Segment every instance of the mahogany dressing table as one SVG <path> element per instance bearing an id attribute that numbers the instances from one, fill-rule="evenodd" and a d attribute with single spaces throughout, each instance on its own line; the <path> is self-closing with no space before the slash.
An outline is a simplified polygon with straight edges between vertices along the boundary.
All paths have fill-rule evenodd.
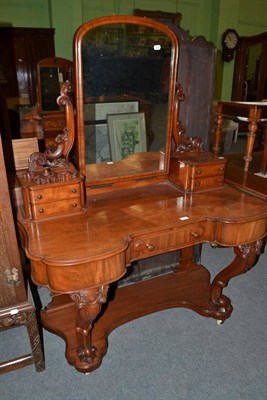
<path id="1" fill-rule="evenodd" d="M 87 373 L 99 367 L 108 347 L 107 337 L 112 330 L 124 323 L 153 312 L 173 307 L 186 307 L 206 317 L 211 317 L 222 322 L 230 317 L 233 309 L 230 299 L 223 294 L 223 290 L 232 278 L 245 272 L 254 265 L 263 249 L 267 223 L 267 203 L 228 186 L 223 182 L 226 159 L 203 152 L 201 139 L 184 136 L 184 128 L 179 120 L 179 106 L 184 97 L 182 87 L 178 84 L 177 67 L 179 46 L 176 35 L 164 24 L 140 17 L 113 16 L 100 18 L 87 22 L 76 31 L 74 43 L 74 71 L 75 117 L 68 93 L 68 84 L 63 85 L 58 102 L 66 109 L 66 130 L 56 138 L 57 149 L 53 152 L 35 153 L 29 158 L 29 170 L 19 177 L 23 201 L 18 208 L 18 222 L 22 245 L 31 263 L 32 280 L 37 284 L 48 288 L 53 294 L 52 302 L 42 310 L 42 323 L 46 329 L 60 336 L 66 341 L 66 360 L 80 372 Z M 114 28 L 119 31 L 122 40 L 123 58 L 127 55 L 127 32 L 145 32 L 147 36 L 147 50 L 142 43 L 137 43 L 136 57 L 164 57 L 157 46 L 164 36 L 165 49 L 169 46 L 170 55 L 170 81 L 166 122 L 164 126 L 165 146 L 153 152 L 133 152 L 120 161 L 85 165 L 86 155 L 90 141 L 85 139 L 84 118 L 85 88 L 83 84 L 84 64 L 83 54 L 88 51 L 96 63 L 98 57 L 110 56 L 111 46 L 106 47 L 110 37 L 114 42 Z M 133 261 L 173 251 L 179 250 L 176 268 L 170 273 L 122 287 L 116 285 Z M 211 281 L 209 271 L 193 259 L 193 247 L 206 242 L 234 248 L 233 262 L 227 266 Z M 69 160 L 75 137 L 76 144 L 75 165 Z M 159 134 L 162 128 L 159 123 L 155 135 Z M 133 112 L 130 119 L 134 120 L 137 114 Z M 86 80 L 92 83 L 97 76 Z M 123 128 L 128 127 L 129 116 Z M 118 128 L 116 135 L 124 134 Z M 120 74 L 126 73 L 122 66 Z M 136 141 L 140 132 L 135 133 Z M 151 72 L 142 70 L 142 74 Z"/>

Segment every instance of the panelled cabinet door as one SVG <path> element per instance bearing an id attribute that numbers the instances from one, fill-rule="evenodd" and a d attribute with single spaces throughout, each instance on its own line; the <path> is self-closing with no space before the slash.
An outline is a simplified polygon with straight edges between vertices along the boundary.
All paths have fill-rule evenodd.
<path id="1" fill-rule="evenodd" d="M 44 370 L 44 361 L 42 347 L 39 334 L 34 306 L 28 299 L 25 287 L 16 235 L 7 179 L 3 154 L 1 135 L 0 136 L 0 331 L 13 327 L 24 325 L 27 329 L 32 350 L 32 354 L 27 354 L 5 361 L 0 359 L 0 374 L 8 372 L 34 363 L 35 367 L 38 372 Z"/>
<path id="2" fill-rule="evenodd" d="M 10 258 L 8 252 L 8 247 L 7 242 L 5 237 L 3 216 L 3 210 L 0 204 L 0 304 L 1 308 L 5 308 L 15 306 L 18 302 L 18 298 L 25 299 L 26 295 L 25 296 L 23 288 L 20 297 L 20 292 L 21 280 L 19 266 L 12 266 L 10 262 Z"/>
<path id="3" fill-rule="evenodd" d="M 1 186 L 0 195 L 0 289 L 1 287 L 0 296 L 0 308 L 11 307 L 18 303 L 27 301 L 27 297 L 24 284 L 18 247 L 10 199 L 2 148 L 2 142 L 0 142 L 0 188 Z"/>

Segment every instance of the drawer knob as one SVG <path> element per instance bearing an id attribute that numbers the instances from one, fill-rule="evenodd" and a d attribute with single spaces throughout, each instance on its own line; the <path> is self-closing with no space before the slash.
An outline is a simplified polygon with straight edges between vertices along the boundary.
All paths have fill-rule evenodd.
<path id="1" fill-rule="evenodd" d="M 221 167 L 220 166 L 219 171 L 224 171 L 224 167 Z"/>
<path id="2" fill-rule="evenodd" d="M 139 251 L 138 252 L 143 250 L 144 248 L 144 243 L 142 241 L 138 240 L 134 245 L 134 247 L 135 251 Z"/>
<path id="3" fill-rule="evenodd" d="M 37 199 L 42 199 L 43 196 L 40 194 L 38 194 L 37 197 Z"/>
<path id="4" fill-rule="evenodd" d="M 44 213 L 44 209 L 42 207 L 40 210 L 39 208 L 39 213 L 42 213 L 40 214 Z"/>
<path id="5" fill-rule="evenodd" d="M 143 241 L 139 240 L 134 244 L 134 247 L 135 251 L 142 252 L 147 251 L 145 250 L 152 251 L 156 248 L 151 244 L 145 244 Z"/>
<path id="6" fill-rule="evenodd" d="M 201 174 L 202 172 L 199 168 L 196 172 L 197 174 Z"/>
<path id="7" fill-rule="evenodd" d="M 77 193 L 77 189 L 73 188 L 72 191 L 72 193 Z"/>
<path id="8" fill-rule="evenodd" d="M 148 251 L 152 251 L 156 248 L 151 244 L 146 244 L 146 247 Z"/>
<path id="9" fill-rule="evenodd" d="M 194 238 L 198 238 L 199 237 L 199 233 L 193 231 L 192 233 L 191 233 Z"/>
<path id="10" fill-rule="evenodd" d="M 75 208 L 77 207 L 77 203 L 73 203 L 72 205 L 74 209 Z"/>

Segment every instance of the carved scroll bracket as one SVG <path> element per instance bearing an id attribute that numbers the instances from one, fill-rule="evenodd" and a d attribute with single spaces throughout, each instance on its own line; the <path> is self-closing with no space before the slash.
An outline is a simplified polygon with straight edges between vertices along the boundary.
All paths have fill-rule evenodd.
<path id="1" fill-rule="evenodd" d="M 65 107 L 66 115 L 66 124 L 62 134 L 60 134 L 55 138 L 56 150 L 52 151 L 48 149 L 44 153 L 38 152 L 33 153 L 29 158 L 29 170 L 23 175 L 27 183 L 43 184 L 47 184 L 55 182 L 66 182 L 77 178 L 78 172 L 68 160 L 69 154 L 74 142 L 74 118 L 73 107 L 70 99 L 68 93 L 70 90 L 70 85 L 68 81 L 63 83 L 60 94 L 57 100 L 58 105 Z"/>
<path id="2" fill-rule="evenodd" d="M 218 317 L 225 319 L 229 317 L 232 311 L 232 306 L 230 301 L 227 297 L 222 294 L 223 289 L 227 286 L 229 281 L 233 278 L 239 275 L 248 271 L 251 267 L 255 265 L 258 257 L 261 253 L 263 248 L 263 240 L 259 240 L 259 241 L 248 244 L 242 245 L 235 247 L 234 251 L 236 256 L 232 263 L 217 275 L 214 279 L 211 286 L 211 301 L 218 311 Z"/>
<path id="3" fill-rule="evenodd" d="M 76 292 L 69 295 L 73 301 L 78 309 L 76 321 L 76 331 L 78 347 L 77 348 L 77 353 L 79 358 L 81 362 L 92 363 L 95 357 L 95 353 L 96 349 L 93 345 L 91 341 L 91 332 L 93 328 L 93 323 L 95 319 L 99 313 L 101 309 L 102 304 L 106 302 L 107 294 L 109 286 L 107 285 L 102 285 L 102 286 L 84 291 Z"/>
<path id="4" fill-rule="evenodd" d="M 175 147 L 172 155 L 174 156 L 180 153 L 187 152 L 203 152 L 203 140 L 199 137 L 185 137 L 185 128 L 179 119 L 179 115 L 180 103 L 185 100 L 185 95 L 181 84 L 177 82 L 176 89 L 176 93 L 174 102 L 173 127 L 173 138 L 175 143 Z"/>

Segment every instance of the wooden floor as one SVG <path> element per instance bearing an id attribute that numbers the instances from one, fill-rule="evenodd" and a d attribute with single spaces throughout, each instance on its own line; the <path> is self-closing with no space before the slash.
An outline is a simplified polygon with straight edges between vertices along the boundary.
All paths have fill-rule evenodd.
<path id="1" fill-rule="evenodd" d="M 253 159 L 250 164 L 249 171 L 247 172 L 244 171 L 244 161 L 243 159 L 244 153 L 240 154 L 226 154 L 225 156 L 228 160 L 225 177 L 226 182 L 231 185 L 235 186 L 247 192 L 250 192 L 254 194 L 267 200 L 267 177 L 262 177 L 255 174 L 259 173 L 261 168 L 262 152 L 258 151 L 253 153 Z"/>

